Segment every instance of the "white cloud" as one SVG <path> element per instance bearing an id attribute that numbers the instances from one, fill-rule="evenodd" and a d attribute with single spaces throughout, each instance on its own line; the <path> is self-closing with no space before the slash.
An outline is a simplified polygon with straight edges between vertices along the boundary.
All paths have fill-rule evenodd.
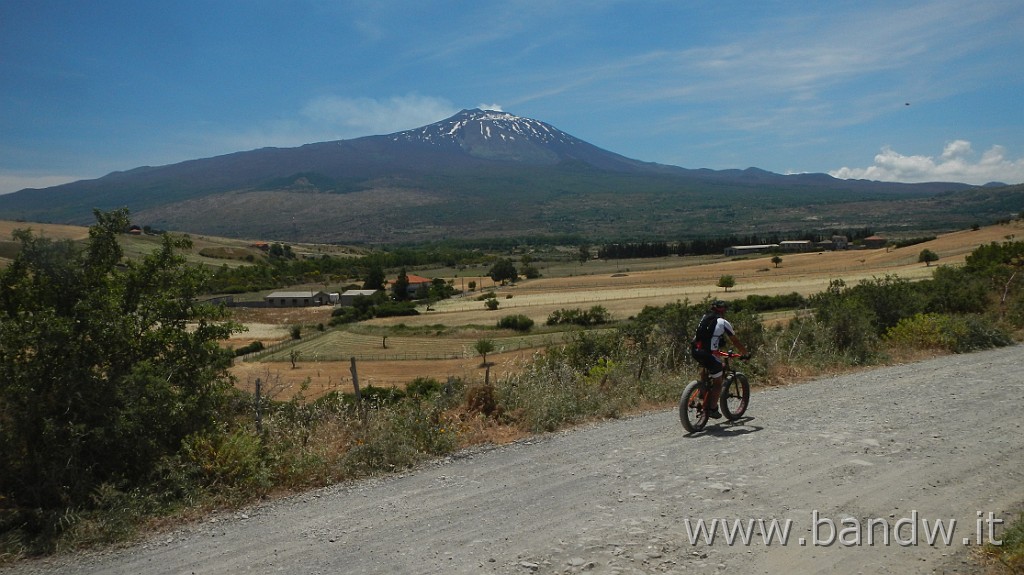
<path id="1" fill-rule="evenodd" d="M 477 109 L 486 110 L 502 112 L 504 111 L 500 104 L 486 104 L 482 103 L 477 105 Z"/>
<path id="2" fill-rule="evenodd" d="M 305 105 L 301 113 L 305 119 L 323 125 L 322 129 L 338 131 L 343 138 L 392 133 L 421 126 L 435 122 L 455 114 L 458 110 L 446 99 L 412 94 L 404 96 L 392 97 L 384 100 L 368 98 L 349 98 L 334 96 L 327 96 L 314 99 Z"/>
<path id="3" fill-rule="evenodd" d="M 367 98 L 349 98 L 338 96 L 323 96 L 309 101 L 293 115 L 285 118 L 260 122 L 240 131 L 223 130 L 217 131 L 205 130 L 203 138 L 196 138 L 193 132 L 182 134 L 182 141 L 201 142 L 199 146 L 190 148 L 181 157 L 203 157 L 270 146 L 291 147 L 324 141 L 348 139 L 374 135 L 382 135 L 427 125 L 454 115 L 459 109 L 443 98 L 414 95 L 407 95 L 381 99 Z"/>
<path id="4" fill-rule="evenodd" d="M 1024 182 L 1024 158 L 1007 158 L 1005 148 L 995 145 L 981 155 L 980 160 L 974 161 L 975 154 L 969 141 L 956 140 L 946 144 L 942 154 L 937 157 L 918 155 L 904 156 L 886 145 L 875 157 L 873 165 L 865 168 L 844 167 L 828 172 L 834 177 L 844 179 L 863 179 L 912 183 L 935 181 L 960 182 L 978 185 L 996 181 L 1012 184 Z"/>

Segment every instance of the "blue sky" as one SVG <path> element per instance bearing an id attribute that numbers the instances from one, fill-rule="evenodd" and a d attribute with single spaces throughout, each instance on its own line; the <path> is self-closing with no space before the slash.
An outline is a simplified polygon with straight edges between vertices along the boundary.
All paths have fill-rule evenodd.
<path id="1" fill-rule="evenodd" d="M 856 1 L 512 0 L 489 2 L 359 0 L 317 1 L 210 0 L 195 2 L 0 0 L 0 193 L 95 177 L 144 165 L 159 165 L 269 146 L 283 147 L 401 131 L 441 120 L 464 108 L 487 107 L 541 120 L 600 147 L 637 159 L 694 168 L 760 168 L 780 173 L 817 172 L 890 181 L 1024 182 L 1024 3 L 1017 1 Z"/>

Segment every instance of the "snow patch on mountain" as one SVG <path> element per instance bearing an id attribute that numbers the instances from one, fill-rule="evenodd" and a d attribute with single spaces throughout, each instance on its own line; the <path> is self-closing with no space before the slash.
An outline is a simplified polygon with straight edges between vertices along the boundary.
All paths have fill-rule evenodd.
<path id="1" fill-rule="evenodd" d="M 500 111 L 475 109 L 464 110 L 451 118 L 426 126 L 393 134 L 389 137 L 394 141 L 421 142 L 443 145 L 458 144 L 465 140 L 470 131 L 478 132 L 484 140 L 499 139 L 506 142 L 514 142 L 520 139 L 543 144 L 579 145 L 580 140 L 543 122 Z"/>

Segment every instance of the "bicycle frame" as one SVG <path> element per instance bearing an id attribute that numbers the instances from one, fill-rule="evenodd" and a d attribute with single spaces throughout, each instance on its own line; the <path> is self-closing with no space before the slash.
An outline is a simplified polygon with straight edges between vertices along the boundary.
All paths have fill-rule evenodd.
<path id="1" fill-rule="evenodd" d="M 735 374 L 736 370 L 731 367 L 730 360 L 732 358 L 738 358 L 742 356 L 731 351 L 725 352 L 717 350 L 712 352 L 715 355 L 722 359 L 723 367 L 723 382 L 729 374 Z M 701 366 L 701 380 L 710 390 L 711 378 L 706 367 Z"/>
<path id="2" fill-rule="evenodd" d="M 708 401 L 713 383 L 707 369 L 702 366 L 700 378 L 687 385 L 680 402 L 679 413 L 681 421 L 686 429 L 692 433 L 702 430 L 706 424 L 712 412 L 720 406 L 722 414 L 730 421 L 738 420 L 745 412 L 749 398 L 749 383 L 744 375 L 732 367 L 730 360 L 742 356 L 731 351 L 714 351 L 715 355 L 722 358 L 723 370 L 723 386 L 715 406 Z M 734 400 L 739 400 L 736 404 L 730 403 Z"/>

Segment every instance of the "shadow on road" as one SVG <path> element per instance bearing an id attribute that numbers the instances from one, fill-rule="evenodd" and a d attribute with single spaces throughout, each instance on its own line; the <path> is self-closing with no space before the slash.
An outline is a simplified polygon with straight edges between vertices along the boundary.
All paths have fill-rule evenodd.
<path id="1" fill-rule="evenodd" d="M 724 421 L 720 423 L 710 425 L 699 432 L 691 433 L 687 434 L 687 437 L 691 437 L 703 435 L 712 435 L 722 437 L 730 437 L 743 435 L 760 431 L 764 429 L 763 427 L 749 424 L 749 422 L 754 420 L 754 417 L 748 416 L 732 421 Z"/>

